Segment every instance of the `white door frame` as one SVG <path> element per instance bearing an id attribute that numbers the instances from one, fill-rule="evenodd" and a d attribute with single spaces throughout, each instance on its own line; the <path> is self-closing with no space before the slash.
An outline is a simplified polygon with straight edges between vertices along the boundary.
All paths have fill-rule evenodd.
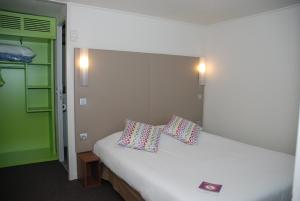
<path id="1" fill-rule="evenodd" d="M 71 12 L 71 8 L 73 4 L 72 2 L 67 2 L 67 7 L 66 30 L 66 84 L 67 90 L 66 88 L 67 94 L 67 109 L 68 141 L 68 158 L 69 176 L 69 180 L 73 180 L 78 178 L 77 171 L 77 156 L 75 148 L 76 144 L 75 135 L 75 93 L 74 88 L 75 90 L 74 84 L 75 86 L 74 79 L 75 81 L 74 75 L 75 77 L 74 58 L 74 45 L 72 40 L 71 39 L 71 28 L 72 30 L 71 23 Z"/>
<path id="2" fill-rule="evenodd" d="M 64 161 L 64 141 L 63 134 L 64 136 L 63 130 L 64 132 L 63 117 L 63 97 L 62 70 L 62 26 L 58 24 L 57 28 L 56 49 L 56 80 L 55 78 L 56 86 L 56 121 L 57 139 L 58 151 L 59 161 L 62 162 Z"/>

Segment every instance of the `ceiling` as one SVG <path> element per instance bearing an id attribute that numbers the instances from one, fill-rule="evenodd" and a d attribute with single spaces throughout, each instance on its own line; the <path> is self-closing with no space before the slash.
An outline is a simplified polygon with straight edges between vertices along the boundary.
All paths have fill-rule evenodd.
<path id="1" fill-rule="evenodd" d="M 62 2 L 74 2 L 96 6 L 138 13 L 147 15 L 173 19 L 183 21 L 206 25 L 207 24 L 211 24 L 227 20 L 251 15 L 266 11 L 272 10 L 289 6 L 293 4 L 300 3 L 300 0 L 59 0 Z"/>
<path id="2" fill-rule="evenodd" d="M 125 11 L 134 12 L 140 14 L 160 17 L 206 25 L 215 23 L 231 19 L 252 15 L 263 12 L 289 6 L 295 4 L 300 3 L 300 0 L 25 0 L 0 0 L 1 9 L 4 9 L 19 12 L 55 17 L 57 18 L 59 22 L 63 22 L 65 18 L 65 7 L 63 3 L 68 2 L 72 2 L 95 6 Z"/>

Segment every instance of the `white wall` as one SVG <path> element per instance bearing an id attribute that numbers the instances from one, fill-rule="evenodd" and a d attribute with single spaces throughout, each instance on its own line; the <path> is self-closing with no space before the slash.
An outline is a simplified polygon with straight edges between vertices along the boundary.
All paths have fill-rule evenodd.
<path id="1" fill-rule="evenodd" d="M 74 180 L 77 176 L 75 146 L 74 109 L 74 47 L 83 47 L 99 49 L 121 50 L 128 51 L 181 55 L 192 56 L 201 56 L 203 53 L 204 41 L 203 43 L 204 27 L 197 25 L 187 23 L 140 15 L 118 11 L 87 6 L 78 4 L 68 3 L 67 10 L 67 77 L 68 109 L 68 130 L 69 152 L 69 178 Z"/>
<path id="2" fill-rule="evenodd" d="M 300 7 L 288 8 L 241 19 L 229 21 L 205 27 L 187 23 L 147 16 L 106 9 L 97 8 L 68 2 L 67 19 L 67 76 L 68 106 L 68 127 L 70 180 L 77 178 L 75 145 L 74 112 L 74 47 L 85 47 L 99 49 L 103 49 L 196 56 L 206 55 L 208 63 L 208 73 L 205 94 L 204 119 L 204 129 L 210 132 L 251 144 L 275 150 L 293 154 L 295 149 L 297 122 L 297 105 L 300 99 L 300 22 Z"/>
<path id="3" fill-rule="evenodd" d="M 300 99 L 300 6 L 273 11 L 258 15 L 225 22 L 209 26 L 207 31 L 206 52 L 208 63 L 208 79 L 205 91 L 204 120 L 204 129 L 210 132 L 247 143 L 283 152 L 294 154 L 297 129 L 298 104 Z"/>
<path id="4" fill-rule="evenodd" d="M 86 6 L 78 4 L 71 4 L 69 12 L 71 20 L 69 30 L 78 32 L 78 40 L 72 42 L 72 46 L 79 47 L 83 47 L 118 50 L 153 53 L 159 53 L 194 56 L 199 56 L 203 51 L 203 41 L 204 27 L 198 25 L 159 18 L 141 15 L 119 11 Z"/>

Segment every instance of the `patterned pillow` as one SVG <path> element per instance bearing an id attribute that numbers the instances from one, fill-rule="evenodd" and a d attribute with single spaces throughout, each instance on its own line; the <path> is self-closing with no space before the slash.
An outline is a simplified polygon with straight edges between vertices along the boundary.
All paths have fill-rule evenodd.
<path id="1" fill-rule="evenodd" d="M 162 130 L 158 127 L 154 126 L 143 123 L 137 122 L 131 120 L 127 120 L 125 128 L 122 135 L 119 140 L 117 144 L 131 148 L 148 151 L 151 152 L 157 152 L 158 150 L 158 145 L 160 137 L 161 131 Z"/>
<path id="2" fill-rule="evenodd" d="M 201 127 L 198 125 L 190 121 L 180 117 L 173 115 L 171 119 L 168 124 L 164 127 L 162 132 L 171 136 L 187 144 L 194 144 L 197 142 L 198 136 L 201 130 Z"/>

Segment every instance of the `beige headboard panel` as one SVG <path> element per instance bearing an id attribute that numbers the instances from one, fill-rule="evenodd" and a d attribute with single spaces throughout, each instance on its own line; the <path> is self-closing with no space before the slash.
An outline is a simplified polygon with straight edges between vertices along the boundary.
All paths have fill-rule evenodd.
<path id="1" fill-rule="evenodd" d="M 75 49 L 75 107 L 76 151 L 79 152 L 91 150 L 95 142 L 104 137 L 117 131 L 123 130 L 126 118 L 152 124 L 165 124 L 170 118 L 173 113 L 194 121 L 202 122 L 202 115 L 203 101 L 198 99 L 198 94 L 203 94 L 203 88 L 198 86 L 198 76 L 196 70 L 198 58 L 194 57 L 179 56 L 156 54 L 101 50 L 89 50 L 89 69 L 88 86 L 84 87 L 80 86 L 80 73 L 78 62 L 80 53 L 80 49 Z M 78 100 L 82 97 L 87 97 L 87 105 L 81 107 Z M 80 141 L 79 134 L 84 132 L 88 133 L 88 139 L 84 141 Z"/>

